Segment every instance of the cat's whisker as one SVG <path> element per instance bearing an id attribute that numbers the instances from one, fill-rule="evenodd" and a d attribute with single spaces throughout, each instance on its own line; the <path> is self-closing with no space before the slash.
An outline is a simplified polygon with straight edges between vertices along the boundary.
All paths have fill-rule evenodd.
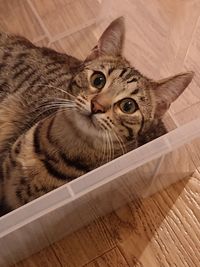
<path id="1" fill-rule="evenodd" d="M 106 150 L 106 144 L 105 139 L 105 135 L 106 134 L 102 133 L 103 141 L 102 151 L 102 155 L 101 166 L 104 162 Z"/>
<path id="2" fill-rule="evenodd" d="M 55 103 L 43 105 L 37 107 L 36 109 L 43 107 L 43 108 L 48 107 L 74 107 L 74 105 L 70 103 L 65 103 L 59 102 L 61 103 L 57 102 L 59 103 Z"/>
<path id="3" fill-rule="evenodd" d="M 68 92 L 58 87 L 52 86 L 53 85 L 42 84 L 38 84 L 36 85 L 43 86 L 55 89 L 62 92 L 67 95 L 73 98 L 75 98 L 75 96 Z"/>
<path id="4" fill-rule="evenodd" d="M 48 119 L 54 116 L 55 116 L 56 113 L 53 113 L 49 115 L 43 119 L 41 120 L 44 122 Z M 33 120 L 29 123 L 33 123 L 36 119 L 35 117 L 34 120 Z M 30 127 L 27 129 L 28 130 Z"/>
<path id="5" fill-rule="evenodd" d="M 73 106 L 71 105 L 75 106 L 74 102 L 70 101 L 69 102 L 67 101 L 55 101 L 51 102 L 46 102 L 45 104 L 45 102 L 35 108 L 37 109 L 41 108 L 46 107 L 57 105 L 60 105 Z"/>
<path id="6" fill-rule="evenodd" d="M 108 153 L 109 151 L 108 156 L 108 163 L 110 161 L 112 156 L 111 153 L 111 149 L 110 138 L 108 132 L 109 131 L 106 131 L 108 143 Z"/>
<path id="7" fill-rule="evenodd" d="M 116 158 L 115 157 L 115 153 L 113 139 L 112 134 L 109 132 L 111 142 L 112 152 L 112 159 Z"/>
<path id="8" fill-rule="evenodd" d="M 47 109 L 46 109 L 39 113 L 37 117 L 36 116 L 32 122 L 31 120 L 31 123 L 37 120 L 38 116 L 39 117 L 46 112 L 51 111 L 55 109 L 55 112 L 52 113 L 55 114 L 59 112 L 60 111 L 61 111 L 61 110 L 56 110 L 58 109 L 56 108 L 61 108 L 62 110 L 62 112 L 64 110 L 70 109 L 70 110 L 74 108 L 74 106 L 67 106 L 61 107 L 60 105 L 58 106 L 53 106 Z"/>
<path id="9" fill-rule="evenodd" d="M 65 108 L 61 108 L 63 109 L 57 110 L 53 113 L 42 119 L 43 124 L 47 119 L 48 119 L 52 117 L 57 115 L 57 114 L 62 112 L 65 111 L 71 110 L 71 108 L 67 109 Z"/>
<path id="10" fill-rule="evenodd" d="M 112 144 L 112 142 L 110 134 L 108 132 L 109 137 L 110 147 L 110 160 L 109 160 L 110 162 L 113 158 Z"/>
<path id="11" fill-rule="evenodd" d="M 82 105 L 76 105 L 77 109 L 78 110 L 82 112 L 86 112 L 88 114 L 89 111 Z"/>
<path id="12" fill-rule="evenodd" d="M 108 133 L 110 144 L 110 160 L 112 160 L 113 156 L 113 151 L 112 140 L 111 135 L 109 130 Z"/>
<path id="13" fill-rule="evenodd" d="M 104 162 L 109 162 L 110 158 L 110 146 L 109 137 L 108 130 L 104 129 L 106 128 L 101 128 L 103 129 L 103 135 L 102 133 L 103 137 L 104 142 L 105 140 L 104 144 L 105 150 L 104 148 L 103 162 L 106 163 Z M 104 161 L 104 159 L 106 156 L 106 161 Z"/>
<path id="14" fill-rule="evenodd" d="M 116 134 L 116 135 L 120 141 L 122 145 L 124 152 L 123 150 L 123 154 L 127 153 L 127 149 L 125 144 L 122 138 L 120 137 L 122 136 L 120 136 Z"/>
<path id="15" fill-rule="evenodd" d="M 83 107 L 77 106 L 77 110 L 78 110 L 82 113 L 86 114 L 87 115 L 91 114 L 90 113 L 87 109 Z M 91 123 L 92 125 L 92 122 Z"/>
<path id="16" fill-rule="evenodd" d="M 106 132 L 108 140 L 108 148 L 109 152 L 108 156 L 109 154 L 108 159 L 108 163 L 110 161 L 111 155 L 111 147 L 110 142 L 109 133 L 106 129 Z"/>
<path id="17" fill-rule="evenodd" d="M 55 107 L 53 108 L 46 109 L 41 112 L 35 117 L 34 118 L 31 122 L 32 123 L 36 121 L 37 121 L 38 118 L 46 112 L 51 111 L 54 109 L 55 109 L 55 112 L 52 112 L 54 113 L 49 115 L 54 115 L 56 112 L 56 108 Z M 47 117 L 45 119 L 49 117 L 47 115 Z"/>
<path id="18" fill-rule="evenodd" d="M 55 112 L 59 110 L 60 108 L 65 109 L 63 108 L 68 109 L 66 108 L 70 109 L 68 108 L 72 109 L 73 107 L 74 106 L 69 106 L 58 104 L 56 105 L 49 105 L 48 107 L 48 105 L 44 107 L 44 109 L 39 113 L 35 119 L 36 119 L 44 113 L 50 111 L 55 110 Z"/>
<path id="19" fill-rule="evenodd" d="M 107 154 L 106 161 L 107 162 L 109 162 L 109 142 L 108 137 L 106 132 L 106 154 L 107 152 L 106 156 Z"/>
<path id="20" fill-rule="evenodd" d="M 47 101 L 46 102 L 50 102 L 51 101 L 51 102 L 55 102 L 55 101 L 70 102 L 70 103 L 75 103 L 75 101 L 74 100 L 66 99 L 66 98 L 59 98 L 59 97 L 53 99 L 50 99 Z M 44 103 L 45 103 L 45 102 Z"/>
<path id="21" fill-rule="evenodd" d="M 107 137 L 105 131 L 104 134 L 104 140 L 105 150 L 104 159 L 105 157 L 105 162 L 104 163 L 108 162 L 107 161 Z"/>
<path id="22" fill-rule="evenodd" d="M 76 102 L 73 100 L 61 98 L 57 98 L 54 100 L 60 100 L 61 101 L 74 103 Z"/>
<path id="23" fill-rule="evenodd" d="M 113 133 L 115 137 L 119 144 L 123 154 L 127 153 L 126 152 L 126 148 L 124 143 L 120 136 L 118 136 L 114 130 L 113 128 Z"/>

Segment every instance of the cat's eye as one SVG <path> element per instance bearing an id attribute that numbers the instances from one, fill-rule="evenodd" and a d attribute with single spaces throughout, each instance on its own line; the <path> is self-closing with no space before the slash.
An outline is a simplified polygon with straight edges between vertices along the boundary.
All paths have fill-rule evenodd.
<path id="1" fill-rule="evenodd" d="M 135 112 L 138 108 L 137 104 L 136 103 L 133 99 L 129 98 L 125 98 L 127 99 L 124 99 L 119 102 L 119 106 L 122 112 L 125 113 L 131 114 Z"/>
<path id="2" fill-rule="evenodd" d="M 105 85 L 106 81 L 105 75 L 101 72 L 96 72 L 94 73 L 93 73 L 90 79 L 91 85 L 94 87 L 98 89 L 102 89 Z"/>

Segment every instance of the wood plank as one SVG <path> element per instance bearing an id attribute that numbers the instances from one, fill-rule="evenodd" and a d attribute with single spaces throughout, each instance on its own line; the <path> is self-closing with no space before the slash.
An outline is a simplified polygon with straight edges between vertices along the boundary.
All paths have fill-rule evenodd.
<path id="1" fill-rule="evenodd" d="M 40 1 L 36 0 L 32 0 L 31 3 L 43 22 L 48 32 L 52 39 L 59 39 L 60 35 L 64 35 L 82 28 L 89 23 L 90 25 L 90 21 L 94 21 L 99 7 L 99 2 L 96 0 L 87 0 L 77 1 L 61 0 L 57 1 L 51 0 L 44 0 Z"/>
<path id="2" fill-rule="evenodd" d="M 173 117 L 178 126 L 183 125 L 187 123 L 188 123 L 193 120 L 198 119 L 200 118 L 200 102 L 198 102 L 181 111 L 174 114 L 172 112 L 172 117 Z"/>
<path id="3" fill-rule="evenodd" d="M 40 39 L 34 41 L 34 44 L 37 46 L 44 47 L 48 47 L 49 45 L 49 41 L 48 37 L 44 36 L 42 38 L 38 38 Z"/>
<path id="4" fill-rule="evenodd" d="M 0 0 L 0 27 L 1 31 L 4 31 L 13 33 L 21 35 L 26 37 L 33 41 L 39 37 L 40 37 L 44 35 L 44 33 L 30 7 L 28 6 L 27 1 L 19 0 L 14 0 L 16 1 L 11 0 L 3 1 L 5 0 Z"/>
<path id="5" fill-rule="evenodd" d="M 130 266 L 137 263 L 140 266 L 167 266 L 198 266 L 200 259 L 199 255 L 200 247 L 199 241 L 200 239 L 200 215 L 199 211 L 200 205 L 200 182 L 199 178 L 191 177 L 189 181 L 187 180 L 182 181 L 162 192 L 142 201 L 138 200 L 130 205 L 115 212 L 106 217 L 108 227 L 112 233 L 113 238 L 116 242 L 128 262 Z"/>
<path id="6" fill-rule="evenodd" d="M 182 63 L 182 67 L 186 70 L 190 70 L 195 72 L 195 75 L 191 84 L 190 85 L 178 100 L 173 104 L 172 108 L 172 112 L 175 114 L 183 112 L 183 115 L 186 109 L 191 108 L 192 108 L 192 106 L 197 104 L 200 100 L 200 89 L 199 91 L 200 83 L 200 76 L 199 61 L 198 56 L 200 52 L 200 18 L 198 18 L 198 20 L 195 26 L 192 37 L 189 43 L 189 45 L 187 49 L 186 56 L 183 61 Z M 190 115 L 194 115 L 191 109 Z"/>
<path id="7" fill-rule="evenodd" d="M 163 121 L 168 132 L 177 128 L 176 122 L 174 120 L 173 116 L 168 112 L 167 112 L 164 117 L 163 120 Z"/>
<path id="8" fill-rule="evenodd" d="M 175 54 L 174 64 L 173 69 L 174 72 L 180 72 L 183 68 L 185 58 L 187 55 L 190 44 L 194 36 L 194 33 L 199 19 L 200 9 L 200 2 L 195 0 L 189 1 L 185 1 L 177 0 L 179 1 L 175 1 L 176 15 L 174 19 L 171 24 L 170 36 L 171 42 L 170 42 L 172 47 L 173 45 L 173 50 Z"/>
<path id="9" fill-rule="evenodd" d="M 128 265 L 125 260 L 121 253 L 120 252 L 118 248 L 115 248 L 110 251 L 104 254 L 96 259 L 85 265 L 83 267 L 118 267 L 128 267 Z"/>
<path id="10" fill-rule="evenodd" d="M 81 31 L 75 33 L 69 36 L 65 37 L 58 41 L 52 43 L 51 46 L 52 47 L 56 48 L 56 50 L 61 51 L 68 54 L 80 59 L 85 59 L 97 42 L 97 39 L 95 35 L 95 31 L 96 27 L 94 26 L 90 26 Z M 87 36 L 87 38 L 84 37 Z"/>
<path id="11" fill-rule="evenodd" d="M 107 251 L 115 247 L 114 243 L 109 232 L 104 223 L 100 218 L 98 220 L 68 236 L 52 245 L 52 247 L 63 266 L 74 267 L 79 267 L 89 262 L 93 259 L 99 257 Z"/>
<path id="12" fill-rule="evenodd" d="M 12 267 L 62 267 L 62 266 L 59 260 L 56 256 L 53 249 L 50 247 L 48 248 L 46 248 L 40 252 L 33 255 L 29 258 L 22 261 L 17 264 L 16 264 Z"/>
<path id="13" fill-rule="evenodd" d="M 57 266 L 78 267 L 82 266 L 106 253 L 106 252 L 111 250 L 115 247 L 115 243 L 113 242 L 110 234 L 104 223 L 102 219 L 98 219 L 87 226 L 67 236 L 66 237 L 40 252 L 33 255 L 29 258 L 15 265 L 15 267 L 39 267 L 46 266 L 50 267 Z"/>

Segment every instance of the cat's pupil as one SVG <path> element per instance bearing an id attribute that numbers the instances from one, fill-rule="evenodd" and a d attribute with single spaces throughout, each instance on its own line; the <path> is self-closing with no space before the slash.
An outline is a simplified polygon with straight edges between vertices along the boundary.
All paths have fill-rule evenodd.
<path id="1" fill-rule="evenodd" d="M 129 113 L 130 114 L 135 112 L 137 108 L 137 105 L 133 99 L 123 99 L 119 104 L 119 106 L 122 112 L 127 113 Z"/>
<path id="2" fill-rule="evenodd" d="M 133 107 L 133 102 L 129 101 L 128 100 L 125 104 L 124 102 L 124 108 L 123 106 L 124 110 L 124 111 L 129 112 Z"/>
<path id="3" fill-rule="evenodd" d="M 97 87 L 103 83 L 104 82 L 104 78 L 102 77 L 97 77 L 94 81 L 94 85 Z"/>
<path id="4" fill-rule="evenodd" d="M 91 80 L 91 85 L 96 88 L 98 89 L 102 89 L 104 86 L 106 82 L 106 79 L 104 74 L 100 72 L 95 72 L 91 77 L 90 82 Z"/>

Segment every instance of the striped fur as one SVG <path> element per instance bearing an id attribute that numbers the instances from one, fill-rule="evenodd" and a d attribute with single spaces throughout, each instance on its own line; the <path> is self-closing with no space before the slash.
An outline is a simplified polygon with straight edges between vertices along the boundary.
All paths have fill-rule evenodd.
<path id="1" fill-rule="evenodd" d="M 38 48 L 22 37 L 0 34 L 0 184 L 1 208 L 11 210 L 16 208 L 74 179 L 114 158 L 119 156 L 167 132 L 161 120 L 172 101 L 176 99 L 192 79 L 192 74 L 183 74 L 159 82 L 155 82 L 145 77 L 139 72 L 130 66 L 129 62 L 121 56 L 122 42 L 124 28 L 122 19 L 118 19 L 109 26 L 100 39 L 98 44 L 84 62 L 67 55 L 59 53 L 47 48 Z M 120 104 L 125 98 L 133 101 L 135 109 L 131 114 L 122 111 Z M 94 86 L 92 79 L 96 73 L 105 79 L 105 85 L 100 89 Z M 175 88 L 168 94 L 164 93 L 163 98 L 160 93 L 161 89 L 166 91 L 166 87 Z M 114 31 L 116 34 L 110 38 Z"/>

